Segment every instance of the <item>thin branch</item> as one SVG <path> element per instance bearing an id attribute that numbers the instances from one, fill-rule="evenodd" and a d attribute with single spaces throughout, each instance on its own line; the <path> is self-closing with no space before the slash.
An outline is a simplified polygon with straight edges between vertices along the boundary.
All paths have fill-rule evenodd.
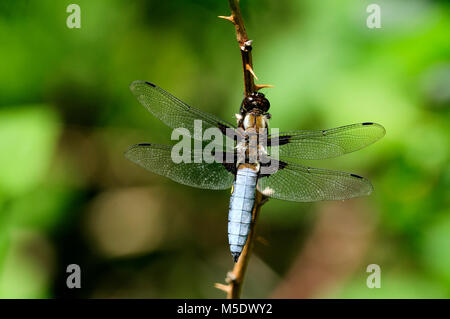
<path id="1" fill-rule="evenodd" d="M 239 5 L 239 0 L 228 0 L 231 11 L 232 12 L 230 16 L 218 16 L 233 23 L 235 27 L 236 31 L 237 42 L 238 42 L 241 54 L 244 78 L 244 89 L 245 97 L 256 91 L 262 88 L 267 87 L 273 87 L 270 85 L 255 85 L 254 79 L 258 80 L 258 79 L 253 69 L 252 56 L 252 40 L 249 40 L 244 24 Z"/>
<path id="2" fill-rule="evenodd" d="M 249 234 L 246 243 L 240 256 L 232 271 L 228 273 L 226 279 L 227 285 L 216 283 L 215 287 L 225 292 L 228 299 L 238 299 L 240 296 L 249 259 L 255 236 L 255 229 L 256 223 L 261 207 L 268 199 L 256 190 L 255 199 L 255 203 L 252 212 L 252 219 Z M 236 31 L 236 35 L 241 54 L 244 78 L 244 88 L 245 96 L 248 96 L 252 93 L 264 87 L 273 87 L 270 85 L 255 85 L 254 79 L 258 79 L 253 69 L 252 58 L 252 41 L 248 39 L 241 13 L 239 6 L 239 0 L 228 0 L 231 11 L 231 16 L 218 16 L 229 21 L 234 24 Z"/>

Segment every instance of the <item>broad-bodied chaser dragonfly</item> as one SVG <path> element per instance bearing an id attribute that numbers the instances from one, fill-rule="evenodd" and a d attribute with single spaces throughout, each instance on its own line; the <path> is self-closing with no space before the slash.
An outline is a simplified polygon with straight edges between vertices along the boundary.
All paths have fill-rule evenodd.
<path id="1" fill-rule="evenodd" d="M 255 161 L 248 160 L 252 152 L 250 133 L 266 131 L 270 117 L 269 111 L 270 103 L 262 93 L 254 93 L 243 99 L 237 119 L 237 126 L 186 104 L 152 83 L 140 81 L 131 83 L 130 89 L 144 107 L 156 117 L 173 129 L 183 128 L 193 132 L 196 120 L 201 120 L 203 129 L 216 128 L 225 139 L 232 139 L 233 147 L 212 152 L 215 161 L 199 160 L 195 161 L 173 162 L 171 146 L 152 144 L 139 144 L 131 146 L 125 153 L 127 159 L 152 172 L 169 178 L 179 183 L 199 188 L 219 190 L 232 188 L 228 219 L 228 236 L 231 253 L 236 263 L 248 238 L 256 189 L 266 196 L 287 201 L 308 202 L 327 200 L 342 200 L 370 194 L 373 188 L 370 182 L 365 178 L 355 174 L 309 167 L 292 162 L 291 159 L 323 159 L 335 157 L 358 150 L 373 143 L 385 135 L 384 126 L 370 122 L 356 124 L 325 130 L 294 131 L 269 135 L 265 133 L 265 143 L 259 143 L 264 139 L 256 139 Z M 227 156 L 231 154 L 231 162 Z M 271 155 L 277 153 L 277 158 Z"/>

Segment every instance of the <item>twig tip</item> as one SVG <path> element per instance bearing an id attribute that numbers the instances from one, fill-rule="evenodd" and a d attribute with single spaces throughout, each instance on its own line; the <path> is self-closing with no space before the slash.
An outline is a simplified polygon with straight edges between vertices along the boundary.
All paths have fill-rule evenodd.
<path id="1" fill-rule="evenodd" d="M 231 15 L 229 16 L 218 16 L 218 18 L 224 19 L 229 21 L 233 23 L 234 25 L 235 23 L 235 21 L 233 16 Z"/>

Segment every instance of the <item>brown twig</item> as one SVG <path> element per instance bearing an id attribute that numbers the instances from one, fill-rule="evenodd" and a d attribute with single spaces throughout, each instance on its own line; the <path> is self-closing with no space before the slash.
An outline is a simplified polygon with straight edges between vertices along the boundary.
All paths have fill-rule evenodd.
<path id="1" fill-rule="evenodd" d="M 255 202 L 252 213 L 252 220 L 247 241 L 239 258 L 232 271 L 228 273 L 226 279 L 227 285 L 216 283 L 215 287 L 227 293 L 227 299 L 238 299 L 240 296 L 246 271 L 255 234 L 255 227 L 258 215 L 262 206 L 267 200 L 260 192 L 256 191 Z M 252 93 L 264 87 L 273 87 L 270 85 L 255 85 L 254 79 L 258 79 L 253 69 L 252 58 L 252 41 L 248 39 L 241 13 L 239 6 L 239 0 L 228 0 L 231 11 L 231 16 L 218 16 L 221 18 L 231 21 L 235 26 L 237 39 L 241 53 L 244 78 L 244 88 L 245 96 L 248 96 Z"/>
<path id="2" fill-rule="evenodd" d="M 236 31 L 237 42 L 238 42 L 241 54 L 244 78 L 244 87 L 245 97 L 256 91 L 262 88 L 267 87 L 272 87 L 272 85 L 255 85 L 254 79 L 258 79 L 253 69 L 252 56 L 252 40 L 249 40 L 244 24 L 239 5 L 239 0 L 228 0 L 231 11 L 232 12 L 230 16 L 218 16 L 233 23 L 235 27 Z"/>

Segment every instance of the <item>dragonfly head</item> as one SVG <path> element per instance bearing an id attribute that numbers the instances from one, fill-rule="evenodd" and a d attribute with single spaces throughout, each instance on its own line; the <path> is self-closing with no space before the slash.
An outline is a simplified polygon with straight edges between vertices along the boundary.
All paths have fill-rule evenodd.
<path id="1" fill-rule="evenodd" d="M 267 98 L 265 98 L 264 94 L 259 92 L 254 92 L 247 96 L 246 96 L 242 102 L 241 107 L 241 114 L 246 113 L 255 109 L 259 110 L 262 114 L 266 113 L 269 109 L 270 107 L 270 103 Z"/>

